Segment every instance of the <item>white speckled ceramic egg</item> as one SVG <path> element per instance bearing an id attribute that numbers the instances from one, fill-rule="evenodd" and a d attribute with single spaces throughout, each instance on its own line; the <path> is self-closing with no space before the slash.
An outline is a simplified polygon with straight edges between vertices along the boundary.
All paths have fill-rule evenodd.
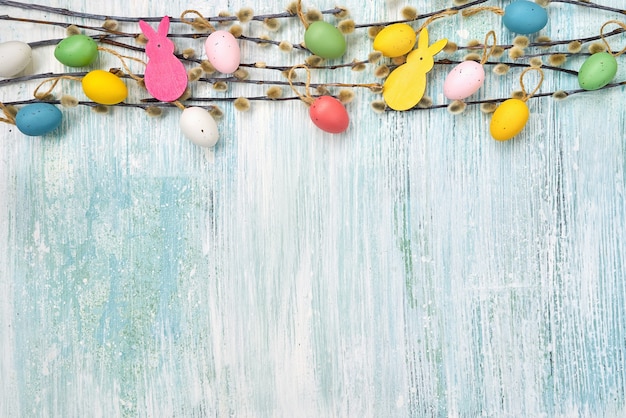
<path id="1" fill-rule="evenodd" d="M 197 145 L 204 147 L 212 147 L 217 143 L 219 138 L 217 124 L 209 112 L 203 108 L 197 107 L 190 107 L 185 108 L 180 118 L 180 127 L 185 137 Z"/>
<path id="2" fill-rule="evenodd" d="M 31 48 L 28 44 L 18 41 L 7 41 L 9 42 L 0 43 L 0 77 L 12 77 L 18 74 L 25 69 L 27 65 L 31 62 L 32 56 L 32 52 Z"/>

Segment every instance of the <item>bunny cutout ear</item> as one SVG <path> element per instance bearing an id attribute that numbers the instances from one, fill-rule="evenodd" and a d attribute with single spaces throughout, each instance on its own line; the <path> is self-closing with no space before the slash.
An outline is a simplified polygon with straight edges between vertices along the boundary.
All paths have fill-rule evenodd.
<path id="1" fill-rule="evenodd" d="M 418 39 L 418 45 L 417 49 L 421 50 L 425 50 L 428 49 L 429 43 L 429 35 L 428 31 L 425 27 L 420 31 Z"/>
<path id="2" fill-rule="evenodd" d="M 157 34 L 154 30 L 149 24 L 142 20 L 140 20 L 139 23 L 140 28 L 145 36 L 149 39 L 155 39 Z"/>
<path id="3" fill-rule="evenodd" d="M 168 35 L 170 24 L 170 20 L 168 16 L 164 16 L 160 22 L 158 26 L 158 34 L 164 37 Z"/>
<path id="4" fill-rule="evenodd" d="M 447 44 L 448 40 L 446 39 L 440 39 L 428 47 L 429 54 L 430 52 L 433 56 L 435 55 L 443 49 Z"/>

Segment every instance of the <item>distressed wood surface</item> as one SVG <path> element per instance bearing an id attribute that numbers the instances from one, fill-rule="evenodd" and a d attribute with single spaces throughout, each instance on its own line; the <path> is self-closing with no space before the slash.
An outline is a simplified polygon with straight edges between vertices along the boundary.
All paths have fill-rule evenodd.
<path id="1" fill-rule="evenodd" d="M 624 87 L 553 100 L 549 97 L 529 100 L 530 120 L 524 131 L 512 141 L 497 144 L 488 134 L 490 117 L 473 105 L 457 117 L 442 109 L 376 115 L 369 104 L 380 97 L 361 89 L 347 108 L 353 121 L 347 133 L 333 137 L 314 128 L 302 102 L 253 102 L 250 112 L 237 112 L 230 103 L 219 103 L 225 115 L 219 122 L 221 141 L 210 156 L 181 136 L 175 107 L 156 120 L 139 110 L 114 108 L 104 116 L 82 107 L 65 109 L 62 130 L 42 138 L 27 138 L 10 125 L 0 125 L 0 383 L 0 417 L 222 417 L 625 417 L 626 297 Z M 255 0 L 219 2 L 77 1 L 49 0 L 50 5 L 110 15 L 174 17 L 191 7 L 208 16 L 249 5 L 257 14 L 277 12 L 285 6 Z M 598 35 L 601 24 L 620 15 L 564 4 L 549 5 L 550 22 L 543 32 L 556 40 Z M 500 44 L 513 40 L 496 15 L 484 14 L 470 18 L 451 17 L 429 25 L 431 40 L 446 37 L 460 45 L 495 28 Z M 345 1 L 356 23 L 398 19 L 402 1 Z M 0 21 L 0 41 L 63 38 L 64 29 Z M 301 63 L 307 55 L 242 43 L 242 61 L 286 65 Z M 519 68 L 499 78 L 490 72 L 479 98 L 506 97 L 519 88 Z M 313 71 L 313 82 L 377 82 L 371 66 L 365 71 Z M 365 29 L 348 36 L 348 60 L 366 58 L 372 47 Z M 547 70 L 541 91 L 578 88 L 575 76 Z M 63 71 L 49 47 L 36 48 L 32 72 Z M 445 103 L 440 87 L 450 66 L 436 66 L 430 74 L 426 93 L 438 104 Z M 284 22 L 273 39 L 301 42 L 303 29 L 295 19 Z M 0 101 L 30 98 L 34 84 L 1 86 Z M 77 23 L 94 23 L 2 6 L 0 13 Z M 267 86 L 235 85 L 225 95 L 263 95 Z M 420 12 L 450 7 L 452 1 L 413 1 Z M 81 97 L 80 86 L 67 80 L 55 91 Z M 251 69 L 251 78 L 283 79 L 277 71 Z M 94 68 L 120 66 L 114 57 L 101 55 Z M 202 40 L 174 40 L 180 50 L 191 46 L 202 51 Z M 256 36 L 266 33 L 260 24 L 244 24 L 244 33 Z M 578 70 L 582 58 L 572 58 L 563 67 Z M 325 10 L 336 5 L 317 1 L 305 5 Z M 193 85 L 199 94 L 215 94 L 205 85 Z M 610 41 L 617 51 L 626 40 L 617 36 Z M 138 89 L 131 89 L 131 99 L 147 97 Z M 617 80 L 626 79 L 622 56 Z M 604 5 L 623 6 L 619 0 L 601 0 Z M 124 30 L 140 32 L 133 24 L 122 24 Z"/>

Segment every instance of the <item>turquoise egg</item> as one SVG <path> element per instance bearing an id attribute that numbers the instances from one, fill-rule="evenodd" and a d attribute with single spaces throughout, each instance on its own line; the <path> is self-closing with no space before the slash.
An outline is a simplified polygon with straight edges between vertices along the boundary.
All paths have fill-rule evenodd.
<path id="1" fill-rule="evenodd" d="M 520 34 L 530 34 L 538 32 L 546 26 L 548 20 L 548 16 L 546 10 L 537 4 L 526 0 L 518 0 L 506 6 L 503 20 L 503 24 L 512 32 Z"/>
<path id="2" fill-rule="evenodd" d="M 578 80 L 581 88 L 587 90 L 596 90 L 605 86 L 613 80 L 617 72 L 618 66 L 616 59 L 613 55 L 607 52 L 601 52 L 592 55 L 585 60 L 578 73 Z"/>
<path id="3" fill-rule="evenodd" d="M 98 57 L 98 47 L 96 43 L 91 37 L 81 34 L 77 34 L 63 39 L 56 47 L 54 51 L 55 58 L 61 63 L 70 67 L 82 67 L 90 64 Z"/>
<path id="4" fill-rule="evenodd" d="M 17 128 L 24 134 L 30 136 L 42 136 L 54 130 L 59 127 L 62 121 L 62 112 L 54 105 L 47 103 L 33 103 L 20 108 L 15 118 Z"/>

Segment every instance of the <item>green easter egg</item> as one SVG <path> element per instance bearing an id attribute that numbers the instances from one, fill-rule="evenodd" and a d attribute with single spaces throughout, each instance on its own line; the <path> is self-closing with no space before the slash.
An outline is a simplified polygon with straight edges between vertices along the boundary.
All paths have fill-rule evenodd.
<path id="1" fill-rule="evenodd" d="M 607 52 L 601 52 L 592 55 L 585 60 L 578 73 L 578 79 L 580 87 L 586 90 L 596 90 L 605 86 L 613 80 L 617 72 L 617 62 L 614 56 Z"/>
<path id="2" fill-rule="evenodd" d="M 304 38 L 305 44 L 308 49 L 315 54 L 323 58 L 330 59 L 341 57 L 346 52 L 346 42 L 344 36 L 335 26 L 323 21 L 315 21 L 309 25 L 305 33 Z"/>
<path id="3" fill-rule="evenodd" d="M 54 51 L 54 54 L 57 60 L 65 65 L 72 67 L 80 67 L 87 66 L 95 60 L 98 54 L 98 48 L 96 42 L 89 36 L 78 34 L 80 35 L 73 35 L 62 40 L 56 47 Z"/>

